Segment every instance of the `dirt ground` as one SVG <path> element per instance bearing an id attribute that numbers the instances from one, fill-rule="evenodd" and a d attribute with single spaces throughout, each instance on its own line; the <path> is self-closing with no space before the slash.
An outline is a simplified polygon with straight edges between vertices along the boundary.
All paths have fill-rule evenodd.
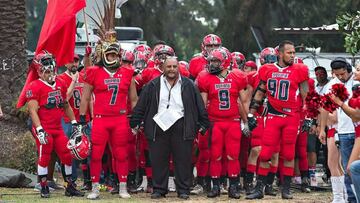
<path id="1" fill-rule="evenodd" d="M 241 196 L 240 200 L 228 199 L 227 195 L 221 195 L 220 197 L 213 199 L 208 199 L 205 195 L 195 196 L 191 196 L 187 202 L 251 202 L 278 203 L 282 202 L 317 203 L 325 203 L 331 201 L 331 192 L 321 192 L 301 193 L 297 191 L 294 193 L 294 199 L 290 200 L 282 200 L 280 194 L 275 197 L 266 196 L 263 200 L 252 200 L 254 201 L 245 200 L 245 195 Z M 92 202 L 83 197 L 84 198 L 78 197 L 74 198 L 64 197 L 64 190 L 56 190 L 51 193 L 51 199 L 41 199 L 38 192 L 31 188 L 29 189 L 20 189 L 4 188 L 0 188 L 0 202 L 67 202 Z M 140 193 L 132 195 L 131 199 L 125 200 L 119 198 L 118 195 L 112 195 L 107 192 L 101 192 L 101 199 L 94 202 L 154 202 L 147 193 Z M 167 198 L 155 202 L 183 202 L 176 197 L 176 193 L 172 192 L 167 195 Z"/>

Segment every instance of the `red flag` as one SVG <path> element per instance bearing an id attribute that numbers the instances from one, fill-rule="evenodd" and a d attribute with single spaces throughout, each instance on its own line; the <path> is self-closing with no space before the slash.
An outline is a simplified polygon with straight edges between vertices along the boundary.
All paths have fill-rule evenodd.
<path id="1" fill-rule="evenodd" d="M 86 0 L 49 0 L 44 21 L 42 27 L 35 54 L 43 50 L 46 50 L 55 56 L 57 67 L 61 66 L 72 61 L 74 56 L 75 43 L 76 29 L 76 13 L 86 6 Z M 26 103 L 25 92 L 29 84 L 34 80 L 38 78 L 38 75 L 35 69 L 30 65 L 27 79 L 21 93 L 16 107 L 20 108 Z"/>

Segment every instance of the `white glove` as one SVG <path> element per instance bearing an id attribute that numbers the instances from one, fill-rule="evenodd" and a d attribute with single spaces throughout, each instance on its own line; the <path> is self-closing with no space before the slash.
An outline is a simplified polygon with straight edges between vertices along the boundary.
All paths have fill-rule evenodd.
<path id="1" fill-rule="evenodd" d="M 43 145 L 48 144 L 48 141 L 46 137 L 49 135 L 44 131 L 45 130 L 41 127 L 39 128 L 37 128 L 36 131 L 37 132 L 36 135 L 40 143 L 41 144 Z"/>
<path id="2" fill-rule="evenodd" d="M 248 122 L 244 123 L 245 122 L 241 121 L 241 126 L 242 134 L 247 137 L 250 137 L 251 133 L 248 125 Z"/>

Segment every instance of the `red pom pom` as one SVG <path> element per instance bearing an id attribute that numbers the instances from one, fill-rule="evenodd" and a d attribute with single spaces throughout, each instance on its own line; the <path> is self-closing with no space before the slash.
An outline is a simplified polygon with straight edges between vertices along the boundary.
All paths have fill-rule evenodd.
<path id="1" fill-rule="evenodd" d="M 348 104 L 350 107 L 355 108 L 356 107 L 358 102 L 356 98 L 350 98 Z"/>
<path id="2" fill-rule="evenodd" d="M 339 106 L 333 102 L 334 101 L 330 98 L 329 94 L 326 94 L 322 96 L 321 99 L 322 103 L 322 107 L 326 110 L 331 113 L 332 112 L 336 110 Z"/>
<path id="3" fill-rule="evenodd" d="M 345 86 L 343 85 L 345 84 L 334 84 L 333 86 L 332 84 L 331 93 L 333 94 L 337 97 L 342 101 L 346 101 L 349 97 L 349 94 Z"/>
<path id="4" fill-rule="evenodd" d="M 306 110 L 306 117 L 311 118 L 316 118 L 320 112 L 318 110 L 321 106 L 321 98 L 319 94 L 315 91 L 310 91 L 305 99 L 305 104 L 307 109 Z"/>

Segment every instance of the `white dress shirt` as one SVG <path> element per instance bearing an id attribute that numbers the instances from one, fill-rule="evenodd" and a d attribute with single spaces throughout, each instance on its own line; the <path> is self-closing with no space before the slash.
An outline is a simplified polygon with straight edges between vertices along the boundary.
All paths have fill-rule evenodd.
<path id="1" fill-rule="evenodd" d="M 340 135 L 341 134 L 355 133 L 355 131 L 352 119 L 340 108 L 338 108 L 337 110 L 338 120 L 337 131 Z M 333 84 L 344 84 L 349 94 L 349 98 L 353 97 L 352 96 L 352 88 L 354 85 L 359 83 L 359 82 L 354 80 L 354 75 L 353 73 L 350 77 L 350 79 L 344 83 L 342 82 L 337 78 L 336 77 L 332 79 L 329 83 L 326 93 L 329 93 Z M 344 102 L 347 104 L 348 104 L 349 99 Z"/>
<path id="2" fill-rule="evenodd" d="M 161 75 L 160 82 L 160 94 L 158 112 L 159 113 L 168 109 L 172 111 L 178 112 L 181 116 L 182 118 L 184 115 L 184 108 L 182 100 L 181 91 L 181 85 L 182 81 L 180 76 L 173 86 L 171 86 L 164 76 L 165 75 Z"/>

